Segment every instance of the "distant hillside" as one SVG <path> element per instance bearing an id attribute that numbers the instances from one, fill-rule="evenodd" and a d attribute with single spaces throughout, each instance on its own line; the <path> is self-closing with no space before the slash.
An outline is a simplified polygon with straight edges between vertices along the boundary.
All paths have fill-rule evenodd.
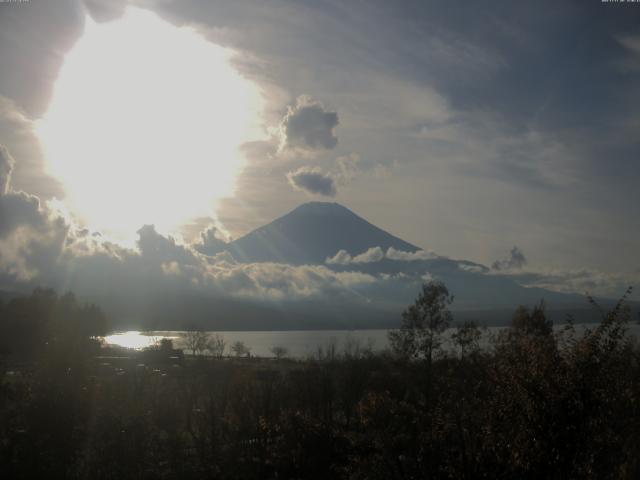
<path id="1" fill-rule="evenodd" d="M 3 302 L 7 302 L 15 298 L 23 296 L 26 293 L 13 291 L 5 290 L 0 290 L 0 301 Z"/>
<path id="2" fill-rule="evenodd" d="M 334 255 L 342 249 L 353 255 L 359 254 L 373 247 L 381 247 L 385 250 L 391 247 L 400 250 L 413 252 L 419 250 L 418 247 L 402 240 L 373 225 L 347 208 L 336 203 L 311 202 L 302 205 L 285 215 L 269 223 L 230 243 L 228 249 L 237 260 L 243 262 L 275 262 L 293 264 L 323 264 L 326 258 Z"/>

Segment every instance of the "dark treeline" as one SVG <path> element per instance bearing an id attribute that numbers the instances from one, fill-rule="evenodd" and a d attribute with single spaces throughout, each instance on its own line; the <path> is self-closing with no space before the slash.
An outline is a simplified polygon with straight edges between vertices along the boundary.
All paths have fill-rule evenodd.
<path id="1" fill-rule="evenodd" d="M 108 333 L 108 321 L 102 311 L 94 305 L 80 304 L 71 292 L 59 297 L 52 289 L 37 289 L 28 297 L 17 297 L 5 304 L 0 299 L 0 355 L 30 361 L 51 353 L 79 354 L 78 350 L 94 349 L 99 345 L 95 339 Z"/>
<path id="2" fill-rule="evenodd" d="M 572 322 L 555 334 L 542 304 L 530 309 L 521 306 L 514 314 L 511 327 L 498 336 L 489 350 L 478 348 L 479 329 L 469 322 L 458 326 L 454 337 L 458 355 L 444 355 L 439 336 L 453 320 L 448 308 L 452 300 L 443 284 L 425 284 L 418 300 L 403 313 L 402 328 L 390 335 L 394 351 L 377 354 L 353 344 L 341 354 L 328 350 L 309 360 L 190 357 L 175 364 L 168 360 L 141 365 L 137 356 L 117 364 L 94 338 L 106 330 L 105 318 L 96 307 L 80 305 L 71 295 L 59 297 L 49 291 L 37 291 L 30 297 L 1 305 L 0 461 L 2 478 L 63 478 L 118 479 L 135 478 L 386 479 L 453 478 L 469 479 L 612 478 L 640 478 L 640 352 L 626 331 L 631 316 L 622 299 L 611 311 L 601 312 L 601 322 L 583 333 L 575 333 Z M 157 349 L 176 352 L 165 344 Z"/>

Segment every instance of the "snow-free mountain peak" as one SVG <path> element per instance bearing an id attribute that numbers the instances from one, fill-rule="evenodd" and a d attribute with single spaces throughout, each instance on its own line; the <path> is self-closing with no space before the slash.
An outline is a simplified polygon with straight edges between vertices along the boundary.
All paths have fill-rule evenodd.
<path id="1" fill-rule="evenodd" d="M 385 251 L 390 247 L 404 251 L 414 252 L 419 248 L 377 227 L 340 204 L 323 202 L 311 202 L 300 205 L 290 212 L 230 243 L 228 249 L 237 260 L 245 262 L 264 262 L 268 261 L 293 264 L 323 264 L 328 257 L 332 257 L 340 250 L 344 250 L 353 255 L 359 254 L 373 247 L 380 247 Z"/>

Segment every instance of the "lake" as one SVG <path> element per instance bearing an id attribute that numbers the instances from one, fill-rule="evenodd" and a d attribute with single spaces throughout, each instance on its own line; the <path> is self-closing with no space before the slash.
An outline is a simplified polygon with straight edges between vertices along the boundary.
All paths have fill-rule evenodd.
<path id="1" fill-rule="evenodd" d="M 227 346 L 225 354 L 230 355 L 230 345 L 237 341 L 241 341 L 250 348 L 252 356 L 267 357 L 272 357 L 271 349 L 275 346 L 285 347 L 288 351 L 288 356 L 295 358 L 304 358 L 316 355 L 319 347 L 326 349 L 334 344 L 338 352 L 344 351 L 345 346 L 357 344 L 361 347 L 366 347 L 370 346 L 373 351 L 380 351 L 389 348 L 387 335 L 388 330 L 351 330 L 293 331 L 236 331 L 216 332 L 224 337 Z M 129 331 L 116 333 L 105 337 L 105 341 L 109 344 L 136 349 L 146 348 L 165 338 L 173 340 L 175 348 L 186 348 L 183 339 L 183 331 Z M 492 338 L 506 327 L 488 327 L 483 332 L 480 345 L 485 348 L 489 346 Z M 450 338 L 455 329 L 450 329 L 445 332 L 443 345 L 446 350 L 454 349 Z M 640 325 L 633 324 L 628 326 L 631 334 L 637 338 L 640 334 Z M 576 325 L 578 332 L 595 325 Z M 560 330 L 564 326 L 556 326 L 555 330 Z"/>

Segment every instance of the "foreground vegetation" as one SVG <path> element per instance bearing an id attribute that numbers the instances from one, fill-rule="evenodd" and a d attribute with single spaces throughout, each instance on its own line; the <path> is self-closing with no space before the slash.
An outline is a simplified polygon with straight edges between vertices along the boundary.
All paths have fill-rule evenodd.
<path id="1" fill-rule="evenodd" d="M 2 354 L 0 393 L 0 475 L 4 478 L 182 478 L 346 479 L 489 478 L 640 478 L 640 352 L 625 330 L 631 316 L 622 299 L 614 309 L 602 313 L 602 322 L 578 336 L 571 323 L 555 334 L 542 305 L 516 310 L 511 327 L 498 336 L 491 349 L 478 349 L 478 330 L 474 324 L 460 325 L 454 337 L 460 352 L 448 357 L 440 350 L 440 335 L 453 319 L 447 308 L 452 300 L 443 284 L 428 284 L 403 316 L 402 328 L 390 336 L 394 351 L 375 355 L 367 348 L 351 348 L 341 353 L 326 351 L 317 358 L 303 361 L 192 355 L 183 359 L 167 342 L 150 352 L 126 356 L 101 347 L 95 338 L 106 331 L 106 319 L 95 307 L 82 306 L 70 295 L 59 297 L 47 290 L 0 307 L 0 347 Z"/>

